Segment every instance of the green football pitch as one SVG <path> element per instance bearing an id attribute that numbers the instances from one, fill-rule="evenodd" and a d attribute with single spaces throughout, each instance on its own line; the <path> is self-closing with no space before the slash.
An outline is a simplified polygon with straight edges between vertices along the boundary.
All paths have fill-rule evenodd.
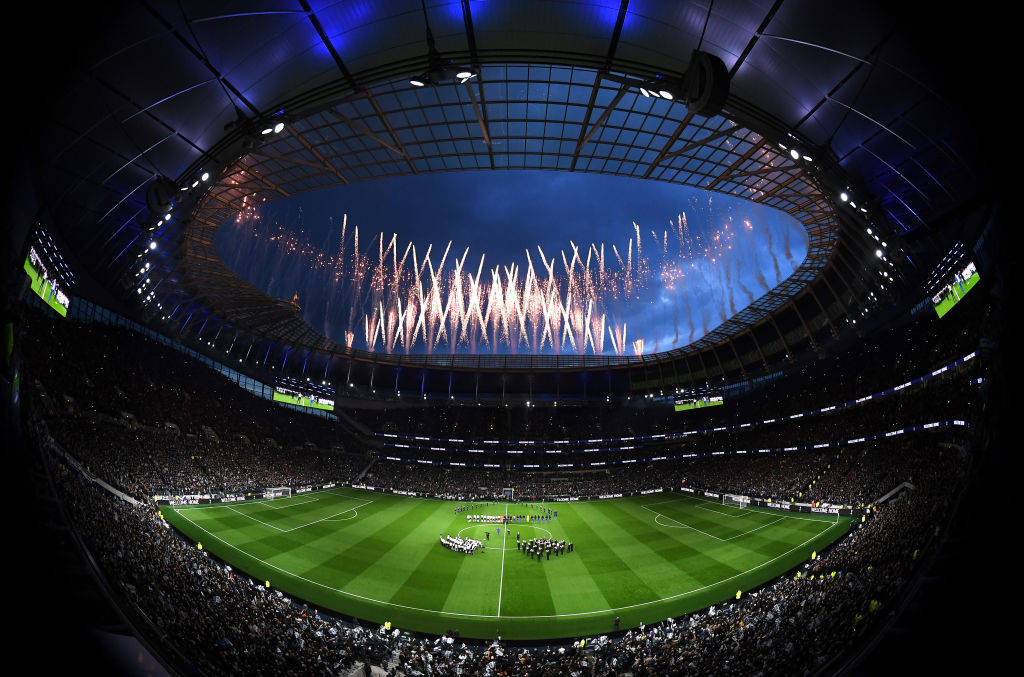
<path id="1" fill-rule="evenodd" d="M 499 536 L 495 525 L 467 524 L 466 514 L 454 511 L 465 503 L 410 497 L 341 487 L 274 500 L 160 508 L 166 520 L 218 557 L 289 595 L 341 613 L 376 622 L 391 621 L 395 627 L 435 634 L 456 628 L 464 638 L 550 639 L 598 634 L 612 630 L 615 616 L 620 616 L 622 628 L 651 623 L 716 604 L 785 573 L 848 531 L 850 518 L 743 508 L 676 493 L 544 505 L 559 512 L 551 521 L 510 524 Z M 572 541 L 576 551 L 540 561 L 516 550 L 516 533 L 523 539 L 547 537 Z M 484 540 L 485 547 L 470 555 L 448 550 L 438 542 L 442 533 Z M 530 514 L 523 504 L 494 502 L 467 512 L 486 515 Z"/>
<path id="2" fill-rule="evenodd" d="M 934 305 L 939 319 L 947 313 L 975 286 L 980 279 L 979 274 L 975 273 L 961 284 L 955 283 L 951 286 L 950 291 L 946 294 L 938 305 Z"/>

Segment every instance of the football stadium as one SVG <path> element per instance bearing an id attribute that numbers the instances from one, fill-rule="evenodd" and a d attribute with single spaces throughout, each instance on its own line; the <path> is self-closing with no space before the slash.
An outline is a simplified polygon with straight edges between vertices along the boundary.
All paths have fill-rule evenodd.
<path id="1" fill-rule="evenodd" d="M 928 4 L 789 0 L 278 0 L 146 1 L 32 9 L 20 27 L 57 60 L 45 66 L 12 44 L 4 241 L 3 393 L 8 473 L 8 614 L 18 621 L 10 646 L 42 671 L 138 675 L 851 675 L 950 669 L 957 659 L 992 660 L 1013 587 L 1013 475 L 1002 469 L 1004 428 L 1013 422 L 1011 380 L 1001 347 L 1016 258 L 1006 230 L 1014 203 L 994 160 L 1011 148 L 1012 113 L 995 104 L 1010 26 L 980 9 L 939 16 Z"/>

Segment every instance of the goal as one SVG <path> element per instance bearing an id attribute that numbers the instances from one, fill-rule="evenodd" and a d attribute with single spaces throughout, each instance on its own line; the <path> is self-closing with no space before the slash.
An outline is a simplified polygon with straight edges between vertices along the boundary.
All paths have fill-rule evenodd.
<path id="1" fill-rule="evenodd" d="M 264 496 L 266 499 L 287 498 L 292 496 L 292 491 L 290 487 L 277 487 L 275 488 L 269 488 L 265 489 Z"/>
<path id="2" fill-rule="evenodd" d="M 514 488 L 503 488 L 503 496 L 505 500 L 510 501 L 514 500 L 515 492 Z"/>
<path id="3" fill-rule="evenodd" d="M 741 507 L 747 507 L 751 501 L 750 497 L 730 494 L 722 494 L 722 505 L 735 505 Z"/>

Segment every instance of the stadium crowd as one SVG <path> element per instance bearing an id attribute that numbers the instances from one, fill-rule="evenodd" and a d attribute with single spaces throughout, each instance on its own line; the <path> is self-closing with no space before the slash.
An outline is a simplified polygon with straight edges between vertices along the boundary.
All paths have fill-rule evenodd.
<path id="1" fill-rule="evenodd" d="M 49 427 L 56 441 L 90 470 L 135 498 L 151 498 L 157 495 L 243 494 L 277 486 L 297 486 L 348 481 L 368 463 L 365 457 L 335 451 L 304 447 L 281 449 L 268 442 L 252 443 L 243 438 L 227 440 L 131 425 L 118 421 L 106 421 L 83 415 L 75 417 L 54 417 L 49 420 Z"/>
<path id="2" fill-rule="evenodd" d="M 338 444 L 338 427 L 323 419 L 287 409 L 267 400 L 246 394 L 220 374 L 175 350 L 123 328 L 58 320 L 32 314 L 24 326 L 24 361 L 30 366 L 31 378 L 38 381 L 50 399 L 49 406 L 66 414 L 97 414 L 114 418 L 128 418 L 141 425 L 162 428 L 170 423 L 184 434 L 208 435 L 210 429 L 221 439 L 246 438 L 254 442 L 269 440 L 274 444 L 289 447 L 310 443 L 321 448 L 329 448 Z"/>
<path id="3" fill-rule="evenodd" d="M 764 498 L 804 502 L 824 501 L 844 505 L 860 506 L 869 504 L 903 482 L 912 482 L 931 462 L 936 449 L 957 448 L 958 435 L 940 431 L 919 433 L 836 448 L 806 450 L 765 454 L 709 455 L 683 459 L 631 464 L 612 469 L 540 472 L 406 464 L 398 461 L 376 460 L 362 480 L 368 486 L 443 496 L 460 500 L 495 500 L 501 498 L 505 487 L 513 486 L 522 499 L 565 496 L 598 496 L 642 491 L 658 487 L 674 488 L 691 487 Z M 930 440 L 930 444 L 921 444 L 920 439 Z"/>

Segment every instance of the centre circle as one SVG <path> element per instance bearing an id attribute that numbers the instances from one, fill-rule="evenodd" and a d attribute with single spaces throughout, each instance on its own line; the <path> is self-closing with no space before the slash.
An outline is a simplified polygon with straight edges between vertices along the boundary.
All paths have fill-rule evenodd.
<path id="1" fill-rule="evenodd" d="M 462 528 L 456 535 L 461 538 L 471 538 L 481 541 L 486 549 L 503 550 L 515 550 L 514 532 L 519 532 L 523 541 L 542 536 L 540 533 L 532 534 L 524 533 L 531 529 L 544 534 L 549 538 L 553 538 L 552 533 L 547 529 L 528 523 L 518 523 L 511 525 L 504 525 L 492 523 L 473 523 Z M 509 538 L 506 538 L 506 543 L 504 548 L 487 544 L 494 541 L 497 527 L 509 528 Z M 486 540 L 483 534 L 489 530 L 492 535 L 492 540 Z M 511 547 L 507 543 L 512 540 Z"/>

